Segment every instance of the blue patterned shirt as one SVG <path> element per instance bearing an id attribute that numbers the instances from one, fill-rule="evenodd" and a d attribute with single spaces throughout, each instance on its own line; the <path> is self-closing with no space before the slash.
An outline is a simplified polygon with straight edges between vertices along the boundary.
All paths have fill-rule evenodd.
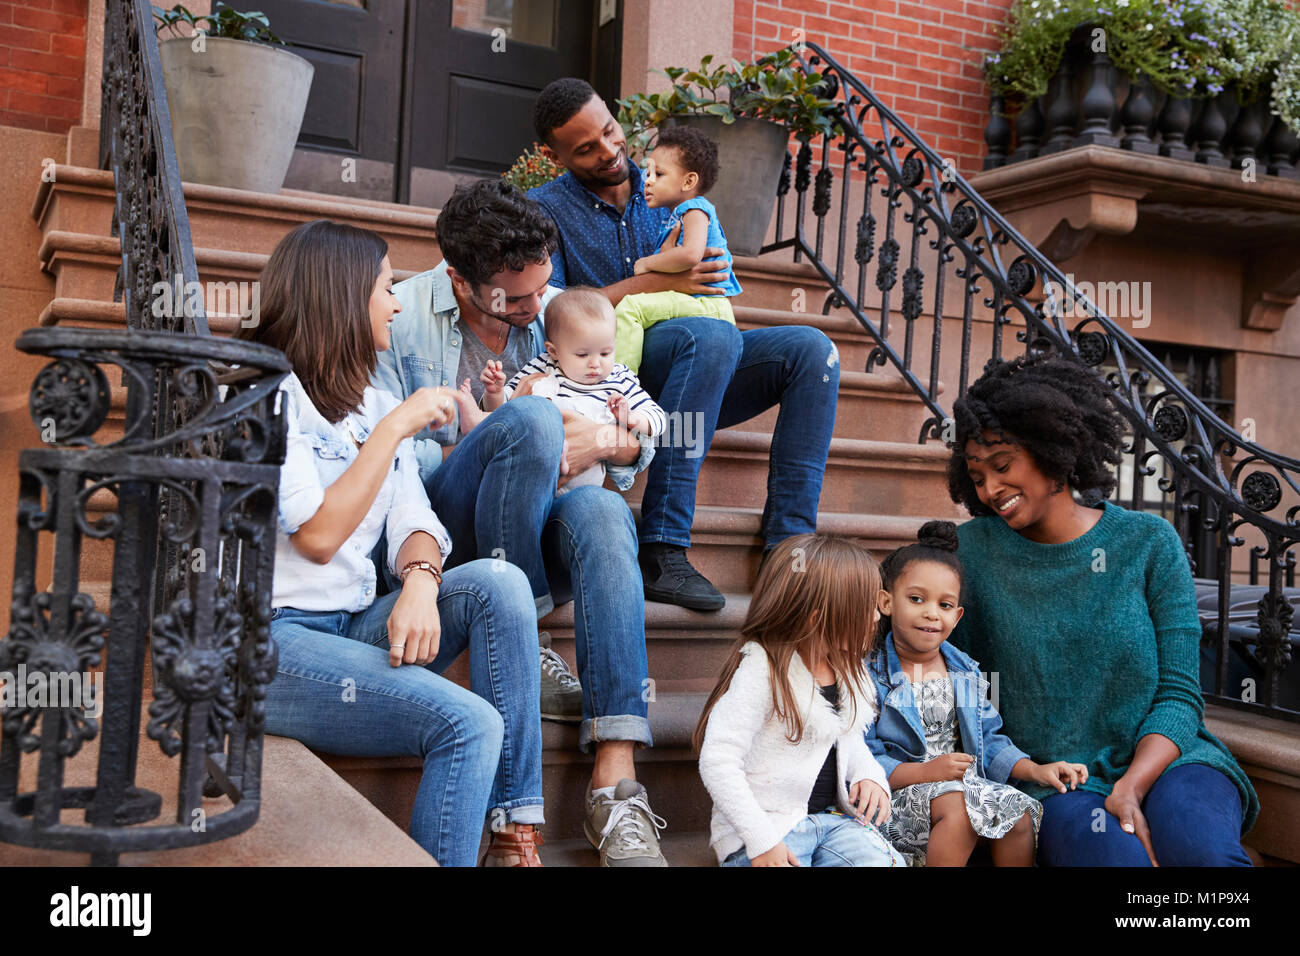
<path id="1" fill-rule="evenodd" d="M 553 218 L 559 233 L 559 245 L 552 259 L 553 271 L 550 284 L 563 288 L 580 284 L 602 288 L 633 276 L 636 259 L 656 253 L 661 230 L 671 215 L 670 208 L 650 208 L 644 199 L 642 170 L 629 161 L 632 192 L 623 212 L 597 196 L 567 172 L 551 182 L 529 190 L 528 196 L 542 205 Z"/>

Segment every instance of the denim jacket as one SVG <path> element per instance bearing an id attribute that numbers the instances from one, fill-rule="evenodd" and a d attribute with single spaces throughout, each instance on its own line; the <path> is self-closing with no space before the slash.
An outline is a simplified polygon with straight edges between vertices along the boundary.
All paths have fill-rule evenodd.
<path id="1" fill-rule="evenodd" d="M 974 757 L 975 772 L 991 781 L 1005 784 L 1016 761 L 1028 756 L 999 731 L 1003 721 L 987 697 L 989 683 L 980 672 L 977 662 L 947 641 L 939 648 L 953 682 L 961 751 Z M 865 734 L 868 747 L 889 776 L 901 762 L 922 762 L 927 759 L 924 729 L 912 687 L 899 660 L 891 631 L 867 662 L 880 704 L 880 715 Z"/>
<path id="2" fill-rule="evenodd" d="M 390 326 L 390 349 L 378 353 L 378 360 L 372 384 L 402 399 L 424 386 L 456 388 L 464 329 L 445 262 L 394 285 L 393 292 L 402 307 Z M 439 429 L 426 429 L 416 434 L 414 441 L 421 479 L 426 484 L 442 459 L 442 446 L 455 444 L 459 433 L 459 415 Z M 635 474 L 647 466 L 654 453 L 653 440 L 642 439 L 641 455 L 634 465 L 608 464 L 607 471 L 617 487 L 624 492 L 632 486 Z M 543 311 L 528 327 L 535 354 L 544 354 Z M 543 306 L 562 290 L 551 285 L 542 296 Z"/>

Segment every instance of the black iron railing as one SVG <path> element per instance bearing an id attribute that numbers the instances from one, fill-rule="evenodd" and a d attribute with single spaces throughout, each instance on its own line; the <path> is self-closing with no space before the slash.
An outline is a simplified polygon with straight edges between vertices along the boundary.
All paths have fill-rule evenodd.
<path id="1" fill-rule="evenodd" d="M 47 445 L 21 454 L 18 529 L 10 631 L 0 646 L 0 671 L 43 675 L 46 686 L 84 677 L 102 663 L 103 699 L 81 692 L 75 701 L 32 698 L 0 712 L 0 840 L 44 848 L 90 852 L 95 864 L 116 864 L 119 853 L 201 844 L 237 834 L 254 824 L 259 812 L 265 689 L 276 672 L 276 652 L 270 629 L 278 477 L 286 440 L 276 389 L 290 367 L 282 352 L 256 344 L 215 338 L 208 331 L 176 159 L 150 4 L 142 0 L 107 0 L 100 158 L 114 174 L 116 197 L 113 231 L 121 240 L 122 259 L 114 296 L 126 306 L 127 330 L 118 332 L 57 328 L 24 332 L 17 347 L 51 358 L 31 388 L 30 411 Z M 140 826 L 161 816 L 163 797 L 136 781 L 146 654 L 152 659 L 153 692 L 144 733 L 169 757 L 180 756 L 172 822 Z M 93 538 L 114 542 L 109 614 L 82 590 L 82 543 Z M 64 766 L 98 733 L 99 751 L 95 786 L 64 787 Z M 95 437 L 108 420 L 111 394 L 107 365 L 126 387 L 124 434 L 108 443 Z M 23 755 L 38 753 L 35 790 L 21 791 Z M 44 554 L 53 554 L 53 583 L 42 591 L 35 580 Z M 85 808 L 84 826 L 61 819 L 72 808 Z M 224 793 L 231 805 L 202 803 Z"/>
<path id="2" fill-rule="evenodd" d="M 1148 499 L 1147 479 L 1164 469 L 1156 484 L 1185 543 L 1206 532 L 1214 537 L 1218 599 L 1215 620 L 1202 622 L 1216 662 L 1208 700 L 1300 720 L 1300 705 L 1286 705 L 1281 679 L 1292 657 L 1291 608 L 1284 593 L 1300 532 L 1300 461 L 1250 442 L 1216 415 L 1142 345 L 1085 296 L 971 187 L 963 177 L 821 46 L 807 42 L 803 63 L 824 75 L 823 95 L 835 101 L 842 128 L 834 136 L 802 143 L 778 185 L 776 238 L 761 251 L 792 250 L 796 263 L 806 258 L 831 288 L 822 309 L 847 308 L 874 342 L 865 370 L 891 365 L 930 409 L 918 440 L 941 439 L 949 414 L 941 403 L 940 374 L 960 397 L 988 360 L 1005 356 L 1009 349 L 1052 351 L 1102 370 L 1130 427 L 1130 486 L 1117 494 L 1139 509 Z M 1254 628 L 1228 627 L 1235 554 L 1249 543 L 1251 567 L 1267 564 L 1267 591 L 1258 604 Z M 1243 689 L 1238 668 L 1243 656 L 1249 666 L 1248 685 Z"/>

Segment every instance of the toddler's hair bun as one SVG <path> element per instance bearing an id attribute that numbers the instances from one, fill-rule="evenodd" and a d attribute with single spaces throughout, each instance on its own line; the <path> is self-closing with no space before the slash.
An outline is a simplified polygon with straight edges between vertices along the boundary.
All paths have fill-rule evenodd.
<path id="1" fill-rule="evenodd" d="M 950 521 L 942 520 L 936 520 L 925 523 L 918 532 L 918 543 L 923 546 L 951 552 L 957 552 L 959 543 L 956 524 Z"/>

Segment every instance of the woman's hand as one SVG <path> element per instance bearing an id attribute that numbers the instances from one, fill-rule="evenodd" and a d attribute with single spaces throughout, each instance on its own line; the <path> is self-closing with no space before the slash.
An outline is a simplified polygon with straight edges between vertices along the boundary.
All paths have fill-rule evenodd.
<path id="1" fill-rule="evenodd" d="M 1151 861 L 1153 867 L 1159 865 L 1155 856 L 1148 826 L 1140 806 L 1141 801 L 1134 790 L 1125 785 L 1122 776 L 1104 802 L 1105 810 L 1119 820 L 1122 829 L 1138 838 Z"/>
<path id="2" fill-rule="evenodd" d="M 1046 764 L 1033 764 L 1029 779 L 1041 785 L 1053 787 L 1062 793 L 1067 792 L 1067 783 L 1069 790 L 1074 790 L 1088 779 L 1088 772 L 1085 765 L 1063 761 L 1056 761 Z"/>
<path id="3" fill-rule="evenodd" d="M 751 859 L 751 867 L 784 866 L 800 866 L 796 857 L 783 842 L 778 842 L 773 848 Z"/>
<path id="4" fill-rule="evenodd" d="M 426 427 L 439 428 L 454 419 L 456 404 L 456 396 L 454 391 L 448 388 L 427 386 L 418 389 L 385 416 L 379 424 L 396 430 L 399 440 L 413 436 Z"/>
<path id="5" fill-rule="evenodd" d="M 892 811 L 889 794 L 875 782 L 868 779 L 862 779 L 851 784 L 848 792 L 849 800 L 854 806 L 860 818 L 866 822 L 881 825 L 889 819 Z"/>
<path id="6" fill-rule="evenodd" d="M 932 770 L 933 775 L 931 779 L 936 782 L 961 780 L 967 770 L 974 762 L 973 755 L 958 752 L 938 756 L 924 763 Z"/>
<path id="7" fill-rule="evenodd" d="M 409 573 L 387 621 L 390 650 L 390 665 L 396 667 L 407 664 L 425 665 L 433 661 L 439 650 L 441 625 L 437 606 L 438 586 L 436 579 L 426 571 L 414 569 Z"/>

